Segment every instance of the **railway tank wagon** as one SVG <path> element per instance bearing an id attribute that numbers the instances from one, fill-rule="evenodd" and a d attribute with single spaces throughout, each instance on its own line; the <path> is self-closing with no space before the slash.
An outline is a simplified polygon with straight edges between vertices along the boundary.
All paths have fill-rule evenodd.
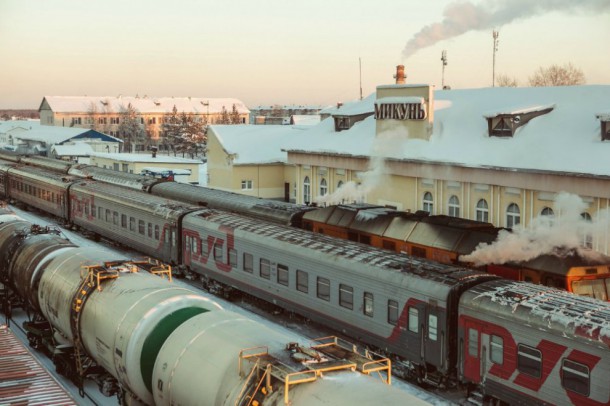
<path id="1" fill-rule="evenodd" d="M 16 290 L 26 299 L 37 297 L 28 304 L 50 323 L 55 333 L 63 336 L 64 348 L 73 345 L 76 373 L 82 378 L 93 361 L 118 381 L 127 404 L 171 405 L 182 404 L 222 405 L 226 406 L 252 404 L 255 399 L 261 406 L 277 406 L 289 401 L 293 405 L 360 404 L 364 405 L 393 404 L 423 405 L 427 403 L 351 370 L 356 364 L 346 363 L 341 380 L 335 380 L 337 363 L 320 370 L 324 376 L 309 368 L 292 373 L 296 381 L 307 382 L 316 381 L 316 385 L 279 384 L 279 376 L 288 370 L 281 363 L 260 365 L 286 353 L 285 346 L 292 338 L 243 316 L 222 310 L 217 304 L 189 289 L 176 286 L 163 279 L 144 272 L 135 272 L 135 264 L 105 250 L 67 246 L 50 235 L 36 253 L 26 250 L 17 252 L 10 268 L 3 275 L 10 275 L 9 284 L 14 287 L 14 276 L 21 274 L 41 276 Z M 5 224 L 15 222 L 21 224 L 23 220 L 9 213 L 0 212 L 0 218 Z M 272 375 L 256 378 L 259 367 Z M 1 242 L 18 237 L 3 234 Z M 41 261 L 28 261 L 33 254 L 36 258 L 44 256 Z M 61 354 L 55 353 L 54 360 L 66 358 Z"/>
<path id="2" fill-rule="evenodd" d="M 460 300 L 459 323 L 459 341 L 461 360 L 460 375 L 463 381 L 479 385 L 484 395 L 516 405 L 570 404 L 579 405 L 609 405 L 610 399 L 610 304 L 543 286 L 504 280 L 500 280 L 479 285 L 466 292 Z"/>
<path id="3" fill-rule="evenodd" d="M 464 268 L 457 268 L 379 250 L 363 245 L 331 238 L 284 226 L 261 223 L 246 217 L 207 210 L 186 215 L 183 222 L 184 260 L 191 271 L 202 276 L 205 286 L 212 291 L 220 292 L 227 286 L 243 291 L 327 325 L 402 358 L 403 362 L 396 368 L 404 374 L 414 374 L 419 378 L 439 382 L 449 376 L 454 376 L 457 357 L 456 348 L 457 302 L 462 292 L 472 286 L 497 277 Z"/>

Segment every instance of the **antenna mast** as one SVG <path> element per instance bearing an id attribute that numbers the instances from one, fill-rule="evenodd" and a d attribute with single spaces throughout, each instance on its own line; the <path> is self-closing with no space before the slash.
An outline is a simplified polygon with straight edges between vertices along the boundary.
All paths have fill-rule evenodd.
<path id="1" fill-rule="evenodd" d="M 499 41 L 498 39 L 499 33 L 498 31 L 494 30 L 492 35 L 493 37 L 493 55 L 492 76 L 492 87 L 495 87 L 495 65 L 496 53 L 498 49 L 498 45 Z"/>
<path id="2" fill-rule="evenodd" d="M 445 74 L 445 65 L 446 67 L 448 63 L 447 56 L 447 51 L 443 49 L 441 58 L 442 64 L 442 89 L 445 89 L 444 72 Z"/>
<path id="3" fill-rule="evenodd" d="M 362 76 L 361 61 L 361 57 L 359 57 L 359 67 L 360 85 L 360 100 L 364 99 L 363 98 L 362 89 Z"/>

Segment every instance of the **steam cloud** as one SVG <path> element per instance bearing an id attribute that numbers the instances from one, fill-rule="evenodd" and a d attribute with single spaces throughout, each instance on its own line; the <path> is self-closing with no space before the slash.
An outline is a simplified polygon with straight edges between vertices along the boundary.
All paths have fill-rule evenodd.
<path id="1" fill-rule="evenodd" d="M 403 150 L 408 137 L 403 130 L 397 131 L 385 131 L 377 135 L 373 144 L 369 164 L 369 170 L 361 175 L 362 184 L 358 184 L 353 181 L 346 182 L 341 187 L 331 194 L 319 197 L 315 200 L 319 204 L 336 204 L 358 202 L 365 201 L 366 195 L 382 185 L 388 175 L 385 163 L 385 157 L 393 155 Z"/>
<path id="2" fill-rule="evenodd" d="M 535 16 L 552 11 L 565 11 L 576 10 L 589 13 L 595 13 L 610 9 L 610 0 L 587 0 L 583 1 L 563 0 L 490 0 L 477 4 L 467 1 L 451 3 L 444 9 L 442 22 L 432 24 L 424 27 L 407 43 L 403 51 L 403 57 L 408 58 L 419 50 L 433 45 L 440 41 L 455 37 L 470 31 L 486 30 L 508 24 L 516 20 Z"/>
<path id="3" fill-rule="evenodd" d="M 594 251 L 582 248 L 581 245 L 586 236 L 595 237 L 602 237 L 607 233 L 609 224 L 607 212 L 603 212 L 593 221 L 588 221 L 582 218 L 581 213 L 585 212 L 586 205 L 579 196 L 563 192 L 556 196 L 554 207 L 554 216 L 540 216 L 534 219 L 529 227 L 515 227 L 512 232 L 502 230 L 499 234 L 498 239 L 492 244 L 480 244 L 472 254 L 461 256 L 460 261 L 472 263 L 476 266 L 480 266 L 492 263 L 497 264 L 530 260 L 544 254 L 556 253 L 559 246 L 567 252 L 572 249 L 583 257 L 593 259 L 600 254 Z"/>

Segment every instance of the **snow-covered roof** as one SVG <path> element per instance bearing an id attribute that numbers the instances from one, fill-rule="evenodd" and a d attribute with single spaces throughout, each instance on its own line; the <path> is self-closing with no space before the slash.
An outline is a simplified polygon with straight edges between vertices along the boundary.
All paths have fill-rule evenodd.
<path id="1" fill-rule="evenodd" d="M 230 112 L 234 103 L 239 113 L 244 114 L 250 113 L 248 109 L 242 101 L 234 98 L 206 98 L 184 97 L 166 97 L 96 96 L 45 96 L 39 110 L 47 103 L 50 109 L 56 113 L 67 113 L 88 112 L 94 109 L 98 112 L 121 112 L 130 104 L 138 111 L 143 114 L 160 113 L 171 113 L 175 105 L 178 113 L 219 114 L 223 107 Z"/>
<path id="2" fill-rule="evenodd" d="M 91 156 L 93 149 L 91 145 L 85 142 L 77 142 L 77 143 L 62 145 L 54 145 L 51 150 L 54 151 L 56 156 Z"/>
<path id="3" fill-rule="evenodd" d="M 291 117 L 291 121 L 296 125 L 314 125 L 319 124 L 321 120 L 321 116 L 319 115 L 294 115 L 292 116 Z"/>
<path id="4" fill-rule="evenodd" d="M 357 156 L 370 156 L 376 139 L 382 142 L 385 135 L 392 144 L 384 152 L 385 156 L 398 159 L 451 164 L 472 167 L 496 167 L 603 175 L 610 176 L 610 142 L 601 141 L 599 112 L 607 110 L 610 103 L 610 86 L 606 85 L 581 86 L 512 88 L 505 87 L 458 90 L 436 90 L 435 95 L 433 132 L 429 140 L 409 139 L 405 132 L 402 144 L 396 143 L 396 134 L 376 134 L 376 122 L 372 116 L 356 124 L 348 130 L 335 133 L 333 120 L 325 120 L 320 124 L 309 129 L 300 137 L 293 137 L 289 146 L 284 143 L 284 148 L 291 151 L 338 154 Z M 489 112 L 521 111 L 533 106 L 555 106 L 552 111 L 536 118 L 517 129 L 513 137 L 489 137 L 486 116 Z M 374 98 L 369 97 L 356 105 L 350 105 L 352 109 L 373 112 Z M 516 111 L 514 106 L 520 106 Z"/>
<path id="5" fill-rule="evenodd" d="M 282 146 L 288 143 L 294 138 L 305 136 L 308 126 L 264 125 L 259 126 L 247 125 L 215 125 L 210 127 L 213 132 L 222 146 L 226 153 L 234 157 L 233 165 L 254 164 L 284 163 L 288 160 L 286 152 L 282 151 Z"/>
<path id="6" fill-rule="evenodd" d="M 376 92 L 371 94 L 362 100 L 346 102 L 339 107 L 328 108 L 321 111 L 321 114 L 327 114 L 343 116 L 351 116 L 363 114 L 370 113 L 374 112 L 374 105 L 376 96 Z"/>
<path id="7" fill-rule="evenodd" d="M 90 138 L 102 139 L 106 141 L 122 142 L 122 140 L 97 131 L 86 128 L 67 127 L 49 126 L 41 125 L 25 132 L 20 132 L 16 137 L 22 140 L 45 142 L 50 145 L 55 144 L 59 144 L 72 139 L 79 138 L 83 139 Z"/>
<path id="8" fill-rule="evenodd" d="M 167 155 L 163 155 L 159 153 L 153 158 L 151 153 L 142 154 L 132 153 L 109 153 L 93 152 L 90 156 L 95 157 L 110 159 L 117 161 L 147 163 L 172 163 L 195 164 L 202 164 L 202 160 L 197 160 Z"/>
<path id="9" fill-rule="evenodd" d="M 531 113 L 544 111 L 545 110 L 552 109 L 556 106 L 553 104 L 548 105 L 538 105 L 516 106 L 512 108 L 504 108 L 504 110 L 490 111 L 483 114 L 484 118 L 491 118 L 495 117 L 499 115 L 515 115 Z"/>
<path id="10" fill-rule="evenodd" d="M 9 121 L 0 121 L 0 133 L 5 133 L 12 130 L 16 128 L 20 128 L 26 130 L 34 129 L 40 126 L 40 120 L 11 120 Z"/>

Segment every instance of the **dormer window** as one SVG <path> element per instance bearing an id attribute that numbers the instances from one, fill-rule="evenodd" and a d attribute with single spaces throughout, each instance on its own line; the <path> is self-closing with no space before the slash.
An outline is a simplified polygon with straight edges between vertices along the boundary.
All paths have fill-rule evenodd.
<path id="1" fill-rule="evenodd" d="M 350 128 L 350 122 L 349 117 L 345 116 L 336 116 L 334 117 L 335 121 L 335 129 L 338 133 L 338 131 L 346 130 Z"/>
<path id="2" fill-rule="evenodd" d="M 518 128 L 525 125 L 534 118 L 548 113 L 554 109 L 554 105 L 549 106 L 538 106 L 516 109 L 511 111 L 495 113 L 484 115 L 488 122 L 488 130 L 489 136 L 504 137 L 513 137 Z"/>
<path id="3" fill-rule="evenodd" d="M 597 117 L 600 121 L 601 133 L 601 140 L 603 141 L 610 140 L 610 113 L 605 113 L 607 114 L 598 114 Z"/>

